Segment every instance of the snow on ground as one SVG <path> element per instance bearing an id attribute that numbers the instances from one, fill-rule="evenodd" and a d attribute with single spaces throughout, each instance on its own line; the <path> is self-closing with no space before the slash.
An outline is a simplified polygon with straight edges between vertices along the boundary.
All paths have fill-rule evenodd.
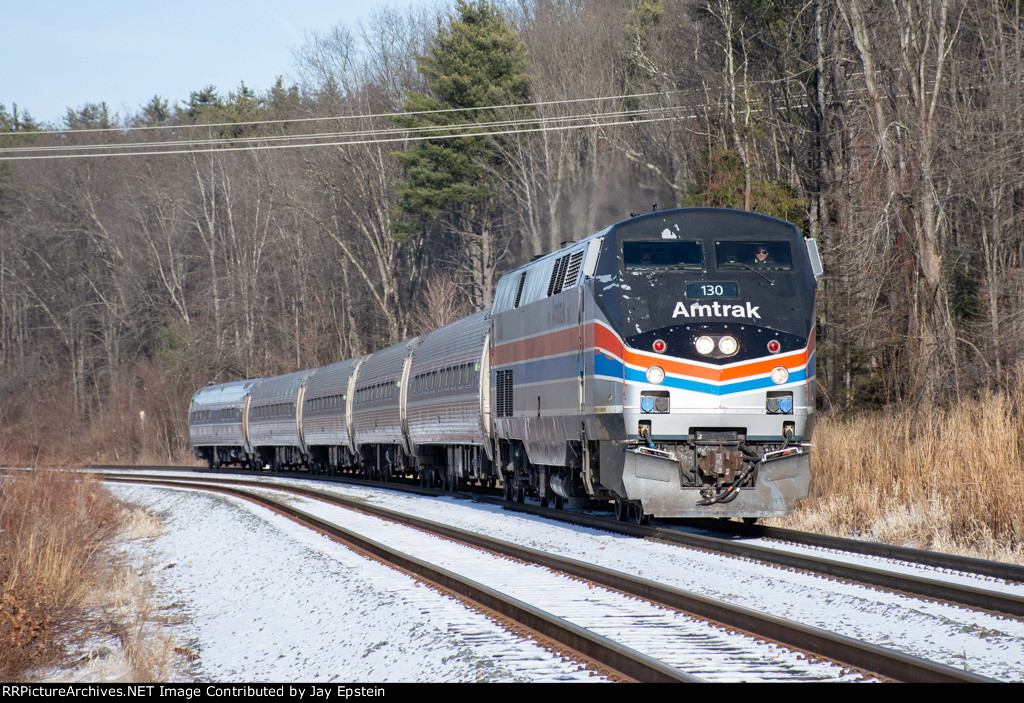
<path id="1" fill-rule="evenodd" d="M 298 509 L 408 555 L 460 575 L 628 647 L 707 681 L 728 682 L 839 680 L 857 681 L 862 677 L 830 662 L 809 662 L 804 655 L 712 625 L 700 619 L 551 571 L 546 567 L 524 564 L 512 559 L 496 558 L 493 554 L 370 515 L 302 497 L 291 497 L 289 502 Z M 261 489 L 254 492 L 280 498 L 280 492 Z M 463 503 L 462 509 L 473 510 L 473 505 Z"/>
<path id="2" fill-rule="evenodd" d="M 263 517 L 229 499 L 138 487 L 115 487 L 118 494 L 167 514 L 168 533 L 145 547 L 160 562 L 151 574 L 158 589 L 175 597 L 191 619 L 188 644 L 202 655 L 196 674 L 215 680 L 328 680 L 332 678 L 358 681 L 585 680 L 587 676 L 532 644 L 515 642 L 495 624 L 401 575 L 279 518 Z M 940 662 L 1003 680 L 1024 681 L 1024 622 L 920 600 L 802 573 L 502 511 L 499 507 L 452 499 L 429 499 L 357 487 L 319 483 L 318 488 L 648 578 Z"/>
<path id="3" fill-rule="evenodd" d="M 511 513 L 499 507 L 450 498 L 426 500 L 415 496 L 342 485 L 319 483 L 316 487 L 363 499 L 372 503 L 532 547 L 669 584 L 708 597 L 717 598 L 990 677 L 1010 681 L 1024 681 L 1024 622 L 944 604 L 926 601 L 804 573 L 645 540 L 553 522 L 541 518 Z"/>
<path id="4" fill-rule="evenodd" d="M 526 640 L 517 639 L 485 617 L 391 569 L 357 555 L 341 546 L 285 519 L 232 498 L 138 486 L 110 486 L 117 496 L 146 506 L 165 520 L 166 534 L 128 546 L 134 560 L 149 562 L 149 575 L 165 607 L 176 609 L 189 621 L 177 633 L 183 644 L 198 654 L 192 673 L 196 678 L 215 682 L 342 681 L 356 682 L 549 681 L 595 681 L 591 674 Z"/>

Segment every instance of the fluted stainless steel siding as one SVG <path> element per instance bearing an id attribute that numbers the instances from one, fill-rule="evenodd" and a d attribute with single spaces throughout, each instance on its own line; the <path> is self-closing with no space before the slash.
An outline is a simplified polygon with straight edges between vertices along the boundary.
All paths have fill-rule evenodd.
<path id="1" fill-rule="evenodd" d="M 303 448 L 302 439 L 299 432 L 300 392 L 307 378 L 317 370 L 312 369 L 265 379 L 252 390 L 249 411 L 249 438 L 252 446 L 287 446 Z M 268 416 L 262 415 L 265 408 L 290 404 L 291 411 Z"/>
<path id="2" fill-rule="evenodd" d="M 354 441 L 357 446 L 384 444 L 398 444 L 409 450 L 402 428 L 401 403 L 402 379 L 405 359 L 421 338 L 417 338 L 394 345 L 368 356 L 359 369 L 356 379 L 352 410 L 352 420 Z"/>
<path id="3" fill-rule="evenodd" d="M 245 435 L 241 413 L 244 409 L 245 400 L 254 386 L 263 379 L 249 379 L 208 386 L 197 391 L 193 396 L 190 409 L 189 433 L 192 448 L 207 446 L 222 446 L 243 447 L 248 452 L 249 448 Z M 194 413 L 208 411 L 212 414 L 228 411 L 232 413 L 232 419 L 197 419 Z"/>
<path id="4" fill-rule="evenodd" d="M 413 445 L 446 444 L 485 445 L 489 439 L 489 430 L 481 402 L 481 383 L 486 387 L 488 376 L 484 367 L 490 323 L 488 311 L 483 311 L 428 334 L 414 350 L 407 389 L 407 413 L 409 437 Z"/>
<path id="5" fill-rule="evenodd" d="M 307 380 L 303 409 L 303 438 L 307 446 L 344 446 L 354 451 L 355 447 L 352 441 L 346 416 L 348 404 L 349 382 L 359 363 L 362 357 L 339 362 L 320 369 Z"/>

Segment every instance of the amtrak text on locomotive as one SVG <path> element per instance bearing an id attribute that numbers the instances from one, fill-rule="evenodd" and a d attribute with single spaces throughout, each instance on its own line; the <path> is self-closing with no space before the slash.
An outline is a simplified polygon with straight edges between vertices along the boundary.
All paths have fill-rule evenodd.
<path id="1" fill-rule="evenodd" d="M 748 302 L 742 305 L 723 304 L 717 301 L 710 303 L 703 303 L 695 302 L 690 304 L 689 310 L 682 301 L 676 303 L 672 316 L 674 318 L 681 316 L 689 318 L 694 317 L 724 317 L 756 319 L 760 319 L 759 306 L 755 306 Z"/>

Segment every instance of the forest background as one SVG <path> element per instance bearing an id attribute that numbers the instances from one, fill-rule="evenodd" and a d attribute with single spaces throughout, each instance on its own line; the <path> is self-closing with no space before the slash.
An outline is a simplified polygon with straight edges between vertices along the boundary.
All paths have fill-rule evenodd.
<path id="1" fill-rule="evenodd" d="M 1024 544 L 1024 525 L 1016 510 L 1024 498 L 1024 319 L 1024 17 L 1020 0 L 460 0 L 428 7 L 377 10 L 367 21 L 311 35 L 294 55 L 300 81 L 267 90 L 200 88 L 178 103 L 158 96 L 133 114 L 113 115 L 104 103 L 68 109 L 63 125 L 42 125 L 0 104 L 0 457 L 4 462 L 179 461 L 188 458 L 187 414 L 190 395 L 204 384 L 319 366 L 384 347 L 488 305 L 500 272 L 650 208 L 697 205 L 748 209 L 787 219 L 818 240 L 827 273 L 819 284 L 817 365 L 820 458 L 815 467 L 814 501 L 842 529 L 875 529 L 899 512 L 916 526 L 943 519 L 953 534 L 979 534 L 1013 548 Z M 836 498 L 853 483 L 869 497 Z"/>

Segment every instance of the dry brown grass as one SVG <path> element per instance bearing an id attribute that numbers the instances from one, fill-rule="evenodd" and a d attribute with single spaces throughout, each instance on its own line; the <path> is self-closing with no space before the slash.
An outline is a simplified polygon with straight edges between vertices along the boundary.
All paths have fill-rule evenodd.
<path id="1" fill-rule="evenodd" d="M 94 478 L 81 478 L 68 472 L 36 470 L 0 476 L 0 654 L 0 681 L 20 681 L 30 669 L 61 659 L 67 639 L 85 617 L 84 604 L 106 559 L 105 551 L 120 529 L 121 510 L 117 502 Z"/>
<path id="2" fill-rule="evenodd" d="M 161 534 L 159 522 L 143 509 L 118 502 L 95 477 L 71 471 L 35 470 L 0 475 L 0 681 L 25 681 L 35 678 L 69 681 L 95 680 L 136 682 L 175 680 L 182 657 L 166 627 L 166 617 L 154 609 L 150 585 L 129 563 L 115 556 L 113 549 L 119 538 L 142 539 Z"/>
<path id="3" fill-rule="evenodd" d="M 175 681 L 179 658 L 175 650 L 175 640 L 165 627 L 165 618 L 153 607 L 152 588 L 148 580 L 131 568 L 121 568 L 117 574 L 111 588 L 102 594 L 105 614 L 111 623 L 120 643 L 119 655 L 121 668 L 121 680 L 134 682 Z"/>
<path id="4" fill-rule="evenodd" d="M 1019 383 L 1007 391 L 982 395 L 950 408 L 925 411 L 884 411 L 843 419 L 820 416 L 816 427 L 811 494 L 794 515 L 773 524 L 838 535 L 858 535 L 885 542 L 1024 563 L 1024 413 L 1024 387 Z"/>

